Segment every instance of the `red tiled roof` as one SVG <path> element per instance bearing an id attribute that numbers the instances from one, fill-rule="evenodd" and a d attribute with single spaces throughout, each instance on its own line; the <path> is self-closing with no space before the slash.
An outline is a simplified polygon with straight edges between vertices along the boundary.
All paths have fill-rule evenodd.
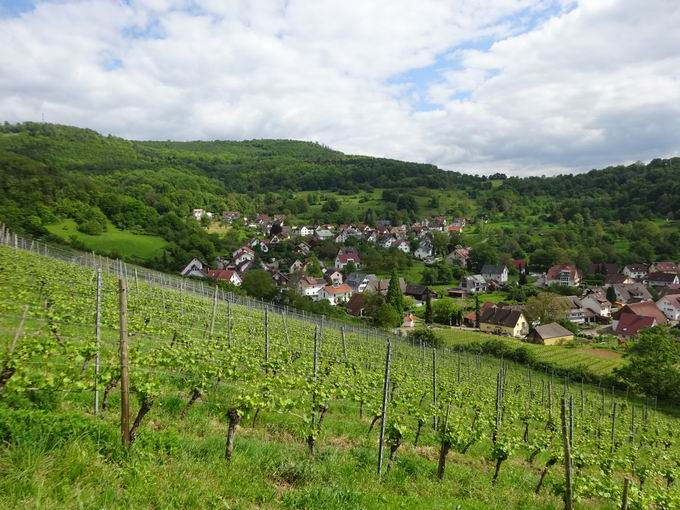
<path id="1" fill-rule="evenodd" d="M 622 336 L 634 336 L 641 330 L 654 326 L 656 322 L 653 317 L 639 316 L 632 313 L 625 313 L 620 316 L 615 332 L 615 333 Z"/>
<path id="2" fill-rule="evenodd" d="M 635 303 L 629 303 L 616 313 L 619 320 L 626 314 L 630 314 L 642 317 L 649 317 L 655 319 L 657 323 L 666 323 L 666 318 L 662 311 L 658 307 L 654 301 L 642 301 Z"/>
<path id="3" fill-rule="evenodd" d="M 352 291 L 351 287 L 347 284 L 342 284 L 338 286 L 334 286 L 328 285 L 324 287 L 324 291 L 329 294 L 334 294 L 351 293 Z"/>
<path id="4" fill-rule="evenodd" d="M 208 277 L 214 279 L 222 280 L 230 282 L 232 278 L 236 271 L 230 270 L 219 269 L 217 270 L 208 270 Z"/>
<path id="5" fill-rule="evenodd" d="M 568 264 L 561 264 L 550 267 L 547 273 L 548 278 L 552 280 L 559 279 L 561 271 L 569 271 L 573 275 L 580 275 L 579 271 L 574 265 Z"/>

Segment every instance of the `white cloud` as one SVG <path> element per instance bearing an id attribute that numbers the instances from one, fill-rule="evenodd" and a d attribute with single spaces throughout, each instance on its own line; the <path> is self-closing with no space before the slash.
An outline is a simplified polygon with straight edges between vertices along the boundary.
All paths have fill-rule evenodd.
<path id="1" fill-rule="evenodd" d="M 48 121 L 79 125 L 137 139 L 233 139 L 275 137 L 317 140 L 343 151 L 430 162 L 450 169 L 544 173 L 566 169 L 583 169 L 617 162 L 678 154 L 680 136 L 680 7 L 674 0 L 584 0 L 575 5 L 568 0 L 419 1 L 400 0 L 348 1 L 229 1 L 151 0 L 137 1 L 68 1 L 38 3 L 33 11 L 0 20 L 0 115 L 8 121 L 38 120 L 43 111 Z M 408 72 L 435 65 L 418 79 Z M 431 105 L 427 111 L 417 111 L 423 99 Z"/>

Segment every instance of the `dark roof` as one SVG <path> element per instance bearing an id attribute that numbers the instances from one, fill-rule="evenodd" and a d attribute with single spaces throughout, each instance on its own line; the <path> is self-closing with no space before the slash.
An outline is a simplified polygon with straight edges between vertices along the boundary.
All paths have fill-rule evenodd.
<path id="1" fill-rule="evenodd" d="M 677 278 L 677 274 L 673 273 L 661 272 L 655 272 L 647 274 L 647 281 L 656 281 L 672 283 Z"/>
<path id="2" fill-rule="evenodd" d="M 506 268 L 507 267 L 503 265 L 491 264 L 485 264 L 482 268 L 481 273 L 484 274 L 499 274 L 503 273 Z"/>
<path id="3" fill-rule="evenodd" d="M 614 333 L 623 336 L 635 336 L 640 330 L 654 326 L 655 320 L 653 317 L 639 316 L 632 313 L 625 313 L 621 315 Z"/>
<path id="4" fill-rule="evenodd" d="M 435 296 L 438 294 L 428 287 L 424 285 L 414 284 L 407 284 L 405 289 L 404 294 L 411 296 L 423 296 L 429 292 L 431 296 Z"/>
<path id="5" fill-rule="evenodd" d="M 353 294 L 345 305 L 350 314 L 357 316 L 360 316 L 365 303 L 365 295 L 358 293 L 357 294 Z"/>
<path id="6" fill-rule="evenodd" d="M 481 324 L 482 323 L 497 325 L 508 327 L 514 327 L 517 323 L 522 315 L 520 311 L 503 308 L 490 308 L 482 312 L 480 319 Z"/>
<path id="7" fill-rule="evenodd" d="M 540 337 L 544 340 L 547 339 L 563 337 L 568 336 L 573 336 L 573 333 L 559 324 L 554 322 L 545 325 L 541 325 L 536 327 L 533 334 Z"/>

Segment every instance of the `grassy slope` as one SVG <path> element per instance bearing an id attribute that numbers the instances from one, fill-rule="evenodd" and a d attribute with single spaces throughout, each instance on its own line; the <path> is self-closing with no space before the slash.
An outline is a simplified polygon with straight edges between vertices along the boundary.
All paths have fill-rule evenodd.
<path id="1" fill-rule="evenodd" d="M 102 253 L 109 253 L 116 252 L 126 258 L 135 258 L 146 260 L 154 258 L 167 242 L 158 236 L 139 234 L 135 234 L 129 231 L 121 230 L 109 223 L 105 232 L 96 236 L 85 234 L 77 230 L 77 226 L 74 220 L 66 219 L 55 224 L 46 226 L 50 232 L 66 240 L 73 236 L 83 243 L 87 249 Z"/>
<path id="2" fill-rule="evenodd" d="M 492 339 L 503 341 L 513 346 L 523 346 L 533 352 L 539 361 L 554 363 L 557 367 L 570 368 L 581 366 L 596 376 L 604 376 L 611 375 L 614 369 L 622 366 L 623 360 L 620 353 L 604 349 L 593 349 L 557 346 L 547 346 L 523 342 L 507 337 L 501 337 L 474 331 L 463 331 L 453 328 L 440 328 L 436 330 L 449 345 L 467 344 Z"/>
<path id="3" fill-rule="evenodd" d="M 429 427 L 425 429 L 421 447 L 413 448 L 410 434 L 401 450 L 397 467 L 379 484 L 375 477 L 377 431 L 366 435 L 370 416 L 358 419 L 358 404 L 344 400 L 333 401 L 319 440 L 320 452 L 311 459 L 307 453 L 299 420 L 291 415 L 264 412 L 255 426 L 245 419 L 238 433 L 234 463 L 228 465 L 222 460 L 226 430 L 223 401 L 231 399 L 235 389 L 226 385 L 193 407 L 186 419 L 179 416 L 187 395 L 166 381 L 162 394 L 143 426 L 139 441 L 127 456 L 118 447 L 117 394 L 112 395 L 112 411 L 100 419 L 90 416 L 91 392 L 75 392 L 60 400 L 38 394 L 31 399 L 9 398 L 0 403 L 0 437 L 8 442 L 0 448 L 0 508 L 10 508 L 412 508 L 562 508 L 559 493 L 562 478 L 558 469 L 549 471 L 544 491 L 538 497 L 532 493 L 544 458 L 531 467 L 518 455 L 507 461 L 497 485 L 491 490 L 492 461 L 488 458 L 489 441 L 475 444 L 466 456 L 451 452 L 445 481 L 439 483 L 434 476 L 437 453 L 436 439 Z M 12 252 L 0 246 L 0 270 L 9 268 L 17 257 L 21 267 L 37 266 L 53 274 L 80 274 L 85 286 L 92 277 L 88 269 L 75 271 L 67 264 Z M 20 310 L 22 300 L 31 301 L 35 290 L 19 272 L 6 271 L 5 278 L 14 275 L 22 291 L 11 287 L 0 298 L 0 310 L 5 314 Z M 11 338 L 16 321 L 5 315 L 0 324 L 2 343 Z M 613 503 L 584 499 L 577 508 L 617 508 Z M 116 329 L 105 326 L 103 344 L 115 346 Z M 492 361 L 483 367 L 491 382 L 498 363 Z M 62 332 L 77 338 L 77 326 Z M 166 292 L 164 302 L 170 303 L 174 293 Z M 28 323 L 26 332 L 33 332 L 36 324 Z M 115 324 L 115 317 L 106 317 L 106 324 Z M 90 339 L 92 333 L 86 328 L 81 334 Z M 332 331 L 327 332 L 324 341 L 332 341 Z M 201 316 L 210 305 L 206 299 Z M 104 296 L 115 301 L 115 293 Z"/>

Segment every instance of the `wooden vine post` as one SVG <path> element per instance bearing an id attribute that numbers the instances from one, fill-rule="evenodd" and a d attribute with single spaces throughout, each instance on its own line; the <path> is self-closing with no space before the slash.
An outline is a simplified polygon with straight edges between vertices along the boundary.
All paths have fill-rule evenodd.
<path id="1" fill-rule="evenodd" d="M 346 339 L 345 328 L 343 325 L 341 328 L 342 352 L 343 352 L 343 358 L 346 363 L 347 361 L 347 352 Z"/>
<path id="2" fill-rule="evenodd" d="M 383 391 L 382 408 L 381 425 L 378 452 L 378 480 L 380 481 L 382 477 L 382 471 L 384 440 L 387 418 L 388 393 L 390 382 L 391 349 L 389 336 L 386 341 L 386 355 L 384 379 Z"/>
<path id="3" fill-rule="evenodd" d="M 130 436 L 129 421 L 130 417 L 129 400 L 128 350 L 128 321 L 127 298 L 127 285 L 125 279 L 120 277 L 119 282 L 120 337 L 120 365 L 121 387 L 121 432 L 123 448 L 127 449 L 130 444 Z"/>
<path id="4" fill-rule="evenodd" d="M 433 348 L 432 353 L 432 374 L 433 378 L 432 382 L 433 400 L 433 430 L 437 430 L 437 382 L 436 359 L 436 349 Z"/>
<path id="5" fill-rule="evenodd" d="M 265 339 L 265 349 L 264 356 L 265 364 L 269 362 L 270 341 L 269 334 L 269 308 L 265 306 L 264 315 Z"/>
<path id="6" fill-rule="evenodd" d="M 562 397 L 560 403 L 560 411 L 562 430 L 562 439 L 564 456 L 565 476 L 565 495 L 564 493 L 565 510 L 573 510 L 573 486 L 572 473 L 571 450 L 568 429 L 568 424 L 566 414 L 566 402 L 564 397 Z"/>
<path id="7" fill-rule="evenodd" d="M 95 397 L 94 408 L 94 416 L 98 415 L 99 405 L 99 387 L 98 387 L 100 368 L 100 352 L 101 330 L 101 303 L 102 281 L 102 269 L 98 267 L 97 272 L 96 310 L 95 325 L 95 336 L 96 344 L 95 365 L 94 388 Z"/>
<path id="8" fill-rule="evenodd" d="M 218 298 L 218 288 L 216 284 L 214 291 L 211 318 L 209 332 L 209 336 L 208 334 L 209 339 L 212 339 L 214 331 L 214 329 L 216 314 Z"/>
<path id="9" fill-rule="evenodd" d="M 628 510 L 629 504 L 629 489 L 631 481 L 630 477 L 625 477 L 624 480 L 623 494 L 622 499 L 621 510 Z"/>

